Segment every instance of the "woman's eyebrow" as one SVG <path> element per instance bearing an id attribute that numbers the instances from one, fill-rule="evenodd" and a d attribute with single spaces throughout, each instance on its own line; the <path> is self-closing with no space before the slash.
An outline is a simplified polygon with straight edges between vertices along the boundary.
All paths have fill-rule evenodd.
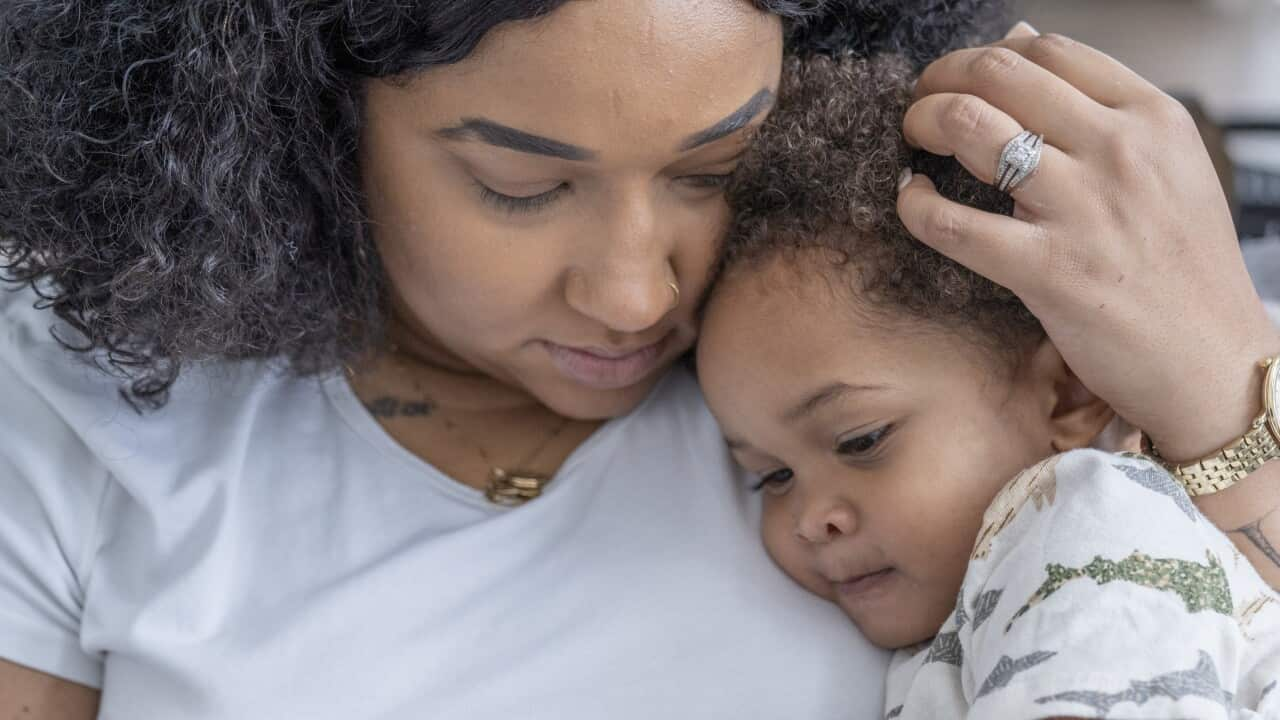
<path id="1" fill-rule="evenodd" d="M 435 134 L 449 140 L 479 140 L 488 144 L 524 153 L 541 155 L 579 162 L 593 160 L 598 157 L 595 151 L 530 133 L 483 118 L 467 117 L 459 125 L 438 129 Z"/>
<path id="2" fill-rule="evenodd" d="M 524 131 L 483 118 L 467 117 L 458 125 L 438 129 L 435 134 L 448 140 L 479 140 L 488 144 L 524 153 L 540 155 L 578 162 L 590 161 L 598 158 L 598 154 L 592 150 Z M 757 116 L 772 106 L 775 100 L 775 93 L 770 88 L 763 88 L 743 105 L 726 117 L 713 125 L 686 138 L 680 147 L 680 151 L 686 151 L 714 142 L 743 128 Z"/>
<path id="3" fill-rule="evenodd" d="M 728 116 L 708 128 L 688 137 L 680 146 L 680 151 L 687 151 L 715 141 L 733 133 L 749 124 L 754 118 L 772 106 L 775 101 L 775 94 L 770 88 L 763 88 L 743 105 Z"/>

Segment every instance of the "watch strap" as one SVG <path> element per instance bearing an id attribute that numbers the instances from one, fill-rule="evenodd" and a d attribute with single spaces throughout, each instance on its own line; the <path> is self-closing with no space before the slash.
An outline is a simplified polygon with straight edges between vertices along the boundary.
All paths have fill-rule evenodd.
<path id="1" fill-rule="evenodd" d="M 1162 457 L 1153 445 L 1147 451 L 1177 479 L 1191 497 L 1215 493 L 1234 485 L 1269 460 L 1280 457 L 1280 446 L 1267 425 L 1268 413 L 1265 409 L 1251 424 L 1249 430 L 1238 440 L 1209 456 L 1182 464 L 1169 462 Z"/>

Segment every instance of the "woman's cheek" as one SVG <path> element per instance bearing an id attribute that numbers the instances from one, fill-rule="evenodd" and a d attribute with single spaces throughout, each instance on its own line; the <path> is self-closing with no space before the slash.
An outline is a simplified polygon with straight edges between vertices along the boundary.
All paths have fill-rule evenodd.
<path id="1" fill-rule="evenodd" d="M 729 226 L 730 214 L 728 205 L 722 194 L 692 205 L 681 214 L 682 222 L 676 231 L 675 266 L 683 284 L 693 291 L 689 296 L 698 298 L 704 290 L 709 279 L 709 273 L 717 258 Z"/>

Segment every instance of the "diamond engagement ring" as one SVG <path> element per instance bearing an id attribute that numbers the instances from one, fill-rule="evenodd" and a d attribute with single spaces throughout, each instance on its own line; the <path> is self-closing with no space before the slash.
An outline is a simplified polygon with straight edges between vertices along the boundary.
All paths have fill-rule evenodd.
<path id="1" fill-rule="evenodd" d="M 994 185 L 1002 192 L 1011 193 L 1023 181 L 1035 172 L 1041 157 L 1043 145 L 1043 135 L 1024 130 L 1006 144 L 1001 154 L 996 172 Z"/>

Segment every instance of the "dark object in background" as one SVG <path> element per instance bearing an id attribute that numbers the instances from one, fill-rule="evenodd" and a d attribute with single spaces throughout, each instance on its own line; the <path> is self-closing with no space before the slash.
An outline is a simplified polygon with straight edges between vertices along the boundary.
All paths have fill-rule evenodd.
<path id="1" fill-rule="evenodd" d="M 1251 166 L 1246 163 L 1236 163 L 1234 183 L 1238 212 L 1236 216 L 1238 233 L 1243 238 L 1280 237 L 1280 170 Z M 1280 145 L 1280 120 L 1261 121 L 1253 120 L 1232 120 L 1223 123 L 1222 127 L 1228 135 L 1243 133 L 1269 133 L 1276 143 Z"/>
<path id="2" fill-rule="evenodd" d="M 1198 99 L 1192 96 L 1175 94 L 1194 119 L 1221 181 L 1235 219 L 1239 237 L 1243 239 L 1280 236 L 1280 170 L 1271 169 L 1250 165 L 1247 159 L 1232 159 L 1227 148 L 1227 140 L 1230 136 L 1245 133 L 1269 133 L 1280 144 L 1280 119 L 1232 119 L 1217 121 L 1210 117 Z"/>

